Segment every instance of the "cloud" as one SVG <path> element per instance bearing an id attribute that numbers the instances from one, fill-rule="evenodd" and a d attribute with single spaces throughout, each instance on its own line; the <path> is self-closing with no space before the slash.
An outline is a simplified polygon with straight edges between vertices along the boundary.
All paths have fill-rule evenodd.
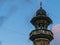
<path id="1" fill-rule="evenodd" d="M 16 13 L 16 12 L 18 9 L 17 5 L 14 4 L 12 0 L 11 1 L 12 1 L 12 5 L 11 2 L 8 4 L 9 3 L 7 3 L 9 1 L 6 0 L 4 1 L 4 0 L 0 0 L 1 3 L 4 2 L 7 4 L 5 6 L 3 5 L 2 9 L 0 11 L 0 28 L 6 20 L 15 13 Z M 8 7 L 9 4 L 11 5 L 9 6 Z M 7 2 L 5 2 L 5 1 L 7 1 Z"/>
<path id="2" fill-rule="evenodd" d="M 58 25 L 53 26 L 52 31 L 54 34 L 54 38 L 53 42 L 56 44 L 53 45 L 60 45 L 60 24 L 56 24 Z"/>
<path id="3" fill-rule="evenodd" d="M 0 26 L 2 26 L 3 22 L 8 18 L 4 16 L 0 16 Z"/>
<path id="4" fill-rule="evenodd" d="M 12 7 L 9 11 L 6 16 L 0 16 L 0 26 L 2 26 L 5 21 L 11 16 L 12 16 L 12 15 L 16 10 L 16 8 Z"/>
<path id="5" fill-rule="evenodd" d="M 57 34 L 60 34 L 60 24 L 56 24 L 58 25 L 53 26 L 52 30 L 54 34 L 55 33 L 57 37 Z"/>

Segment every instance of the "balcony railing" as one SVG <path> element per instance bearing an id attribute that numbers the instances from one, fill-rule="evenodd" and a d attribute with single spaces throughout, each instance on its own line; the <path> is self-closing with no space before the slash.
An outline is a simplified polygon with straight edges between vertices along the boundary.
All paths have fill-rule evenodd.
<path id="1" fill-rule="evenodd" d="M 33 30 L 30 35 L 30 36 L 40 34 L 44 34 L 53 36 L 53 33 L 49 30 Z"/>

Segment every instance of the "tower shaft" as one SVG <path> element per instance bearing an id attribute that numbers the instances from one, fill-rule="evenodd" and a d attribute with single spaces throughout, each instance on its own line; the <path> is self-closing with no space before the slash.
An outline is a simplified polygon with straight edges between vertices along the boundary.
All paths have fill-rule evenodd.
<path id="1" fill-rule="evenodd" d="M 50 45 L 50 43 L 48 39 L 43 38 L 39 38 L 35 40 L 34 40 L 33 44 L 34 42 L 34 45 Z"/>

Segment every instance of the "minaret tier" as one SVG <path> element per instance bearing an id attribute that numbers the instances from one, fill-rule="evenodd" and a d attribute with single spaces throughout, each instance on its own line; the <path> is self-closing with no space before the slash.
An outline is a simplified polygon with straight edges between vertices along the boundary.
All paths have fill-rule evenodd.
<path id="1" fill-rule="evenodd" d="M 49 30 L 44 30 L 46 29 L 42 30 L 43 29 L 39 30 L 41 29 L 35 29 L 37 30 L 33 30 L 30 34 L 30 40 L 33 41 L 34 45 L 49 45 L 51 43 L 49 42 L 53 40 L 53 33 Z"/>
<path id="2" fill-rule="evenodd" d="M 40 8 L 36 13 L 36 16 L 32 18 L 31 22 L 35 27 L 36 28 L 43 29 L 47 29 L 48 25 L 49 25 L 53 22 L 52 21 L 47 15 L 45 10 L 41 7 Z"/>

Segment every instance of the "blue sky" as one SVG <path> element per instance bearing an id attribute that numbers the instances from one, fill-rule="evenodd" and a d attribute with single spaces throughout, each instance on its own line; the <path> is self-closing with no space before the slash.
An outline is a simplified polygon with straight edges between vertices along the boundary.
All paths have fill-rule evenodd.
<path id="1" fill-rule="evenodd" d="M 35 12 L 40 8 L 40 0 L 0 0 L 0 39 L 1 45 L 33 45 L 33 44 L 29 39 L 29 34 L 34 28 L 34 27 L 30 22 L 31 18 L 35 16 Z M 49 17 L 53 20 L 53 24 L 52 27 L 56 25 L 59 25 L 60 23 L 60 0 L 43 0 L 43 7 L 46 11 Z M 60 40 L 56 37 L 51 43 L 53 45 L 59 45 L 60 43 L 59 44 Z"/>

